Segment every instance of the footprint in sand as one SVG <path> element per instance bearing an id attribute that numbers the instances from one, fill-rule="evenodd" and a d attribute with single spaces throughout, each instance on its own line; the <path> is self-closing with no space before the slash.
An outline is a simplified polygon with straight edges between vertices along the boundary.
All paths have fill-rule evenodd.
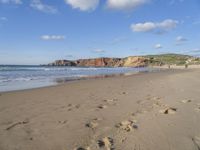
<path id="1" fill-rule="evenodd" d="M 107 150 L 114 150 L 114 140 L 112 138 L 108 137 L 104 137 L 103 139 L 97 141 L 99 142 L 97 143 L 100 149 L 101 148 L 105 148 Z"/>
<path id="2" fill-rule="evenodd" d="M 127 95 L 128 93 L 129 92 L 124 92 L 126 91 L 122 92 L 123 95 Z"/>
<path id="3" fill-rule="evenodd" d="M 86 148 L 80 147 L 78 148 L 73 149 L 76 150 L 90 150 L 90 148 L 88 147 Z"/>
<path id="4" fill-rule="evenodd" d="M 73 106 L 72 104 L 68 104 L 67 108 L 68 106 L 68 111 L 71 111 Z"/>
<path id="5" fill-rule="evenodd" d="M 180 102 L 185 103 L 189 103 L 193 101 L 189 99 L 190 100 L 183 100 Z"/>
<path id="6" fill-rule="evenodd" d="M 99 109 L 103 109 L 107 108 L 107 105 L 100 104 L 100 105 L 96 107 Z"/>
<path id="7" fill-rule="evenodd" d="M 160 113 L 165 114 L 175 114 L 177 112 L 177 108 L 170 107 L 159 111 Z"/>
<path id="8" fill-rule="evenodd" d="M 160 97 L 153 96 L 151 95 L 147 95 L 146 98 L 148 100 L 160 100 L 162 98 Z"/>
<path id="9" fill-rule="evenodd" d="M 109 105 L 117 105 L 117 103 L 115 103 L 119 100 L 117 99 L 106 99 L 102 101 Z"/>
<path id="10" fill-rule="evenodd" d="M 89 128 L 94 129 L 98 126 L 98 123 L 94 121 L 92 121 L 90 122 L 85 124 L 85 126 Z"/>
<path id="11" fill-rule="evenodd" d="M 75 105 L 71 104 L 68 104 L 68 111 L 72 111 L 75 107 L 75 109 L 79 109 L 81 105 L 79 104 Z"/>
<path id="12" fill-rule="evenodd" d="M 74 106 L 76 107 L 74 108 L 79 109 L 81 105 L 79 104 L 78 104 Z"/>
<path id="13" fill-rule="evenodd" d="M 63 121 L 58 121 L 59 124 L 65 124 L 69 121 L 65 120 L 61 120 Z"/>
<path id="14" fill-rule="evenodd" d="M 133 120 L 125 120 L 127 121 L 123 121 L 116 125 L 116 127 L 127 132 L 129 132 L 135 129 L 138 129 L 138 126 L 136 124 L 137 121 L 135 120 L 131 121 Z"/>
<path id="15" fill-rule="evenodd" d="M 138 100 L 137 102 L 136 100 L 136 103 L 141 105 L 145 103 L 146 102 L 142 100 Z"/>
<path id="16" fill-rule="evenodd" d="M 192 140 L 194 144 L 197 148 L 199 150 L 200 150 L 200 137 L 196 136 L 193 138 L 192 139 Z"/>
<path id="17" fill-rule="evenodd" d="M 99 123 L 97 123 L 103 119 L 100 118 L 95 118 L 93 119 L 87 123 L 86 122 L 85 126 L 94 130 L 94 129 L 98 127 Z"/>
<path id="18" fill-rule="evenodd" d="M 118 101 L 118 99 L 114 99 L 116 98 L 112 99 L 108 99 L 102 100 L 107 103 L 112 103 Z"/>

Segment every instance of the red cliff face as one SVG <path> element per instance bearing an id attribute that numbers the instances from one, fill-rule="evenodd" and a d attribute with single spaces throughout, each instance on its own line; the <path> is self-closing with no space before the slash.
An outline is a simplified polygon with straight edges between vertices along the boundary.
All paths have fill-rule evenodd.
<path id="1" fill-rule="evenodd" d="M 147 59 L 143 57 L 128 57 L 126 58 L 103 58 L 85 59 L 81 59 L 74 61 L 65 60 L 61 60 L 55 61 L 54 63 L 48 64 L 51 66 L 71 66 L 88 67 L 140 67 L 147 66 Z"/>
<path id="2" fill-rule="evenodd" d="M 94 59 L 81 59 L 76 61 L 77 66 L 81 66 L 92 67 L 113 67 L 116 63 L 116 62 L 120 60 L 121 59 L 115 58 L 98 58 Z"/>

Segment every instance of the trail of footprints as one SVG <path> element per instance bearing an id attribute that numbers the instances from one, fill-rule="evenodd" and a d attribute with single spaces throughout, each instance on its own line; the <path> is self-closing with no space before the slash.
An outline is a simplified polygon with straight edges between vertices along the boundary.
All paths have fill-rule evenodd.
<path id="1" fill-rule="evenodd" d="M 157 108 L 164 108 L 160 110 L 159 109 L 159 113 L 166 114 L 174 114 L 176 113 L 178 109 L 174 107 L 170 107 L 167 105 L 162 103 L 161 98 L 148 95 L 146 99 L 146 101 L 140 101 L 136 102 L 141 105 L 145 104 L 145 102 L 151 100 L 149 101 L 153 101 L 153 104 L 152 109 Z M 118 123 L 114 126 L 117 129 L 121 131 L 127 132 L 127 133 L 138 130 L 139 128 L 138 123 L 137 125 L 137 120 L 129 119 L 127 120 L 125 120 Z M 109 137 L 105 137 L 96 141 L 96 144 L 99 149 L 109 150 L 113 150 L 115 149 L 114 145 L 114 141 L 113 138 Z M 114 106 L 118 104 L 117 103 L 118 99 L 105 99 L 104 101 L 103 99 L 103 104 L 98 105 L 97 108 L 98 110 L 105 109 L 110 106 Z M 100 118 L 95 118 L 93 119 L 92 119 L 85 124 L 85 127 L 89 128 L 92 130 L 98 129 L 99 123 L 102 119 Z M 29 123 L 29 120 L 25 120 L 23 121 L 14 123 L 7 127 L 6 130 L 8 131 L 17 126 L 24 125 Z M 79 109 L 80 107 L 80 105 L 79 104 L 75 105 L 71 104 L 68 104 L 67 109 L 68 107 L 68 111 L 72 111 L 74 109 Z M 198 137 L 196 137 L 192 139 L 195 145 L 197 145 L 198 149 L 200 146 L 200 138 Z M 77 147 L 79 148 L 75 148 L 74 150 L 91 150 L 90 147 Z M 189 99 L 184 99 L 186 100 L 179 101 L 184 104 L 190 103 L 193 101 Z M 136 115 L 142 113 L 142 111 L 137 111 L 136 113 L 132 113 L 131 115 L 132 117 L 136 117 Z M 196 112 L 200 112 L 200 104 L 197 104 L 197 108 L 195 108 Z M 63 120 L 65 121 L 60 121 L 57 123 L 62 124 L 66 124 L 67 122 L 67 120 Z M 127 94 L 127 92 L 123 92 L 122 94 Z M 126 140 L 126 138 L 123 139 Z"/>
<path id="2" fill-rule="evenodd" d="M 159 113 L 166 114 L 174 114 L 176 113 L 178 109 L 174 107 L 171 107 L 165 104 L 160 100 L 163 98 L 148 95 L 145 101 L 138 101 L 137 103 L 141 105 L 145 104 L 146 101 L 153 101 L 153 104 L 152 109 L 157 108 L 164 108 L 160 110 L 159 109 Z M 114 127 L 119 130 L 128 133 L 133 131 L 137 131 L 139 128 L 138 123 L 137 125 L 137 120 L 129 119 L 127 119 L 116 124 Z M 96 144 L 99 149 L 112 150 L 114 150 L 115 149 L 114 144 L 114 139 L 108 136 L 107 136 L 96 141 Z M 114 99 L 107 99 L 103 100 L 103 104 L 98 105 L 97 108 L 99 110 L 108 108 L 109 106 L 113 106 L 117 105 L 117 103 L 118 99 Z M 94 118 L 86 123 L 85 126 L 86 127 L 91 129 L 92 130 L 98 129 L 99 123 L 102 119 L 98 118 Z M 6 130 L 8 131 L 17 126 L 19 126 L 24 125 L 29 123 L 29 120 L 25 120 L 23 121 L 14 123 L 7 127 Z M 81 105 L 77 104 L 78 105 L 68 104 L 67 108 L 68 111 L 72 111 L 74 109 L 79 109 Z M 200 148 L 200 138 L 198 137 L 196 137 L 192 139 L 195 145 L 197 145 L 198 148 Z M 91 150 L 90 147 L 77 147 L 79 148 L 75 148 L 74 150 Z M 189 99 L 184 99 L 186 100 L 179 101 L 184 104 L 190 103 L 193 101 Z M 137 111 L 136 113 L 132 113 L 131 115 L 132 117 L 136 117 L 137 114 L 142 113 L 141 111 Z M 196 112 L 200 112 L 200 102 L 195 109 Z M 57 123 L 62 124 L 66 124 L 67 122 L 67 120 L 63 120 L 65 121 L 60 121 Z M 123 92 L 122 94 L 127 94 L 127 92 Z"/>
<path id="3" fill-rule="evenodd" d="M 140 128 L 139 127 L 137 123 L 137 120 L 133 119 L 128 119 L 118 123 L 114 126 L 116 129 L 124 132 L 127 133 L 131 132 L 136 131 Z M 147 100 L 153 100 L 153 109 L 156 105 L 156 107 L 165 107 L 165 109 L 161 110 L 160 109 L 160 113 L 167 114 L 175 114 L 177 110 L 177 108 L 169 107 L 169 106 L 164 104 L 161 102 L 161 98 L 157 97 L 152 97 L 148 96 Z M 96 144 L 99 149 L 109 150 L 113 150 L 115 149 L 114 145 L 114 141 L 111 137 L 107 136 L 109 137 L 105 137 L 96 141 Z M 109 106 L 112 105 L 116 105 L 118 100 L 116 99 L 107 99 L 102 101 L 104 102 L 104 103 L 97 106 L 97 108 L 98 110 L 105 109 Z M 96 118 L 89 121 L 84 126 L 93 130 L 97 129 L 99 125 L 99 121 L 102 119 Z M 79 148 L 75 148 L 74 150 L 91 150 L 90 147 L 77 147 Z M 136 117 L 136 115 L 142 113 L 142 111 L 137 111 L 136 113 L 132 113 L 131 116 L 132 117 Z M 138 104 L 142 104 L 146 102 L 143 101 L 138 101 Z M 122 140 L 123 143 L 126 139 L 126 138 L 125 136 Z M 123 92 L 122 94 L 127 94 L 127 92 Z"/>

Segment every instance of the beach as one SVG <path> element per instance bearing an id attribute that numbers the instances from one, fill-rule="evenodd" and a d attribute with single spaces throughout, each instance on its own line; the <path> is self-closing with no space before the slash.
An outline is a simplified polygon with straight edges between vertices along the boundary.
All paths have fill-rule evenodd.
<path id="1" fill-rule="evenodd" d="M 128 76 L 121 76 L 74 81 L 69 82 L 55 86 L 34 89 L 0 93 L 0 150 L 200 150 L 200 100 L 199 96 L 200 88 L 200 78 L 199 80 L 200 69 L 190 69 L 170 69 L 157 72 L 141 73 Z"/>

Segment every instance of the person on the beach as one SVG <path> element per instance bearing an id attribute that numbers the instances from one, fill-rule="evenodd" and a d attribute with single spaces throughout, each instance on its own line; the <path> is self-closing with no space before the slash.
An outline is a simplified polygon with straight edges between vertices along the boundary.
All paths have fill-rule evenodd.
<path id="1" fill-rule="evenodd" d="M 188 68 L 188 64 L 185 64 L 185 69 L 187 69 Z"/>

